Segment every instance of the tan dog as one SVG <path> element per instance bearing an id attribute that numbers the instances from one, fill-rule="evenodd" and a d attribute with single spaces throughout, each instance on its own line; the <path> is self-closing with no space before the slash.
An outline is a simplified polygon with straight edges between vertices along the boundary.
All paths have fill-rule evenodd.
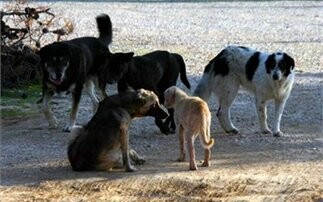
<path id="1" fill-rule="evenodd" d="M 174 113 L 175 120 L 177 133 L 179 134 L 180 148 L 180 154 L 179 161 L 185 161 L 185 156 L 184 141 L 186 139 L 190 157 L 190 170 L 197 170 L 195 159 L 195 153 L 194 144 L 195 138 L 199 135 L 201 143 L 205 150 L 204 161 L 202 166 L 206 167 L 210 166 L 210 162 L 211 152 L 210 148 L 214 145 L 214 139 L 210 137 L 210 131 L 211 115 L 207 103 L 198 97 L 188 96 L 186 93 L 175 86 L 171 86 L 173 87 L 168 88 L 164 93 L 165 100 L 164 105 L 169 108 L 174 108 L 175 112 Z"/>

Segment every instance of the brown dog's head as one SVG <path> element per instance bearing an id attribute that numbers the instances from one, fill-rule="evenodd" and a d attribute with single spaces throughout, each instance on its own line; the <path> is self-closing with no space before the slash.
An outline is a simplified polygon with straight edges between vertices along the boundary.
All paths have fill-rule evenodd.
<path id="1" fill-rule="evenodd" d="M 135 113 L 134 116 L 135 117 L 150 116 L 154 117 L 158 119 L 163 119 L 167 117 L 168 115 L 167 111 L 160 105 L 159 100 L 157 96 L 154 92 L 142 89 L 140 89 L 136 91 L 137 96 L 136 96 L 135 103 L 134 103 L 138 108 Z"/>

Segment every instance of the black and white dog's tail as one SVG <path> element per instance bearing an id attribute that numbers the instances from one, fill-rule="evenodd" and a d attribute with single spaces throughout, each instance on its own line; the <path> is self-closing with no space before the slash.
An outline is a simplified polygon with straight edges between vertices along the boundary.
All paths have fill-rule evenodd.
<path id="1" fill-rule="evenodd" d="M 198 84 L 195 89 L 193 93 L 193 96 L 197 96 L 204 100 L 204 101 L 208 101 L 211 95 L 212 91 L 209 79 L 210 75 L 208 73 L 204 73 Z"/>
<path id="2" fill-rule="evenodd" d="M 184 61 L 181 55 L 175 53 L 171 54 L 174 56 L 179 64 L 180 68 L 180 78 L 184 85 L 189 89 L 190 89 L 190 84 L 187 78 L 186 71 L 186 66 Z"/>
<path id="3" fill-rule="evenodd" d="M 112 41 L 112 23 L 109 16 L 106 14 L 102 14 L 96 17 L 96 18 L 99 34 L 99 39 L 100 39 L 108 46 Z"/>

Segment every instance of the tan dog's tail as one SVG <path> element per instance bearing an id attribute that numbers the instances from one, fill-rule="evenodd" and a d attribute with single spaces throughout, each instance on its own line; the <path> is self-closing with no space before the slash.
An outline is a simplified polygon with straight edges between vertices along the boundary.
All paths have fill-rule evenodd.
<path id="1" fill-rule="evenodd" d="M 210 138 L 210 139 L 208 142 L 206 139 L 206 135 L 202 135 L 200 136 L 201 138 L 202 146 L 207 149 L 210 149 L 214 144 L 215 143 L 214 138 Z"/>
<path id="2" fill-rule="evenodd" d="M 202 145 L 204 148 L 209 149 L 214 145 L 215 141 L 213 138 L 210 138 L 210 126 L 211 118 L 205 118 L 204 121 L 203 126 L 203 130 L 201 131 L 200 138 Z"/>

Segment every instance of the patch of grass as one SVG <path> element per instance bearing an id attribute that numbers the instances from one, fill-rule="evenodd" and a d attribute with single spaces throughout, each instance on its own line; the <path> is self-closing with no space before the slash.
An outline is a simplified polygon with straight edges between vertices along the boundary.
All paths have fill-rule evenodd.
<path id="1" fill-rule="evenodd" d="M 41 85 L 39 84 L 32 84 L 34 85 L 23 86 L 19 88 L 9 89 L 2 89 L 1 94 L 1 117 L 2 119 L 9 118 L 13 118 L 24 117 L 28 115 L 31 115 L 36 114 L 40 112 L 38 105 L 36 104 L 37 100 L 41 97 Z"/>

